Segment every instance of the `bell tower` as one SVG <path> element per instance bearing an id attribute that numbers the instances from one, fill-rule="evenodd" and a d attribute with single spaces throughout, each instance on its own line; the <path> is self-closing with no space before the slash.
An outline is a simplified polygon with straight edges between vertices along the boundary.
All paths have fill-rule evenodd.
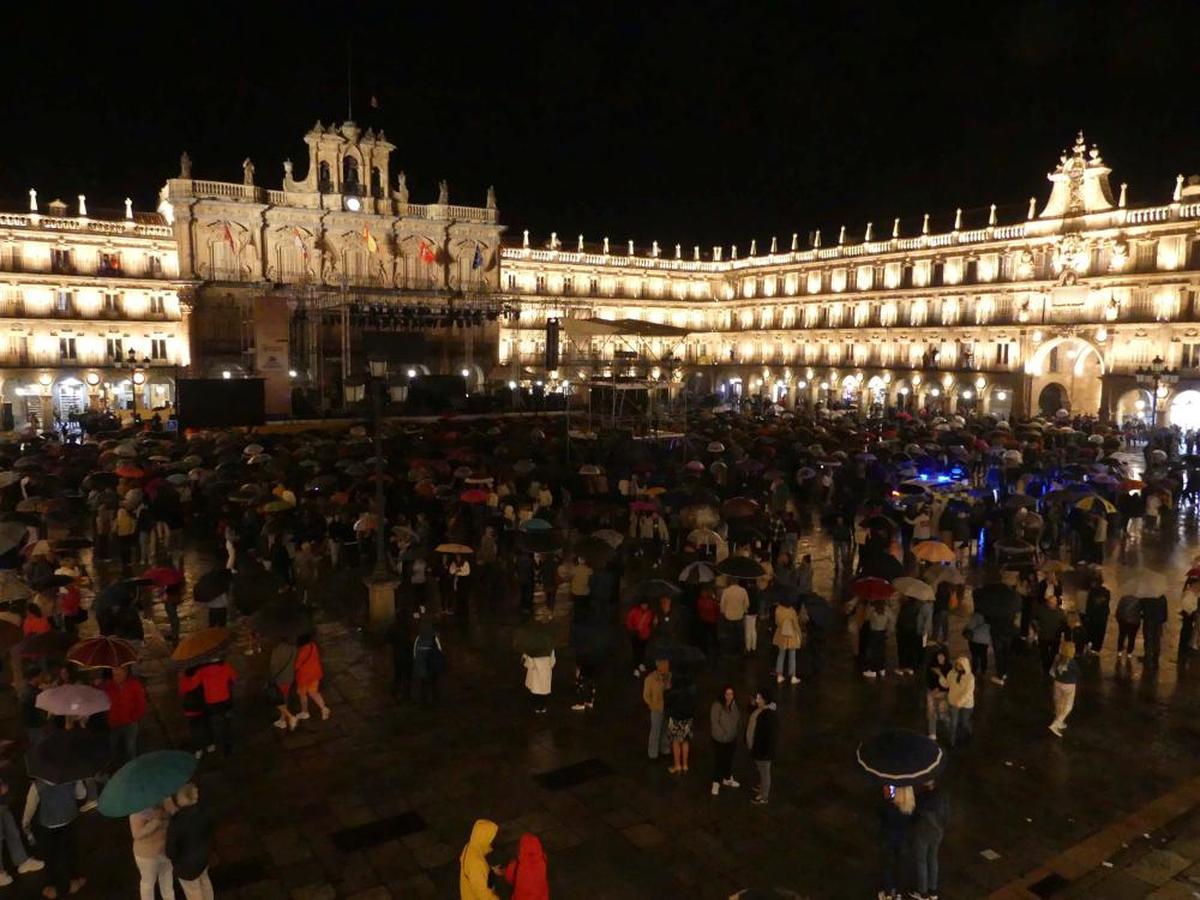
<path id="1" fill-rule="evenodd" d="M 319 121 L 306 134 L 304 139 L 309 155 L 308 169 L 303 179 L 295 180 L 288 169 L 285 173 L 284 192 L 318 194 L 322 208 L 383 212 L 389 211 L 388 191 L 390 154 L 395 148 L 386 138 L 382 130 L 377 133 L 369 128 L 364 132 L 352 121 L 326 127 Z"/>

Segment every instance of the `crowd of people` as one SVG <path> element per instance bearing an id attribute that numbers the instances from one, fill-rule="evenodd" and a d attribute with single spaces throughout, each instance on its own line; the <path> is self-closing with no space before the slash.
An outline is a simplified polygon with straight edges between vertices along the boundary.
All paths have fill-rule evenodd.
<path id="1" fill-rule="evenodd" d="M 586 716 L 600 704 L 641 704 L 648 713 L 646 755 L 686 780 L 707 727 L 711 795 L 740 789 L 739 771 L 753 772 L 752 805 L 769 805 L 779 740 L 789 732 L 776 695 L 819 686 L 837 629 L 848 627 L 864 683 L 900 679 L 925 692 L 923 733 L 957 751 L 974 737 L 973 714 L 984 680 L 1003 688 L 1023 647 L 1036 648 L 1056 737 L 1066 730 L 1081 669 L 1103 649 L 1110 619 L 1116 617 L 1118 662 L 1130 666 L 1140 628 L 1145 668 L 1159 665 L 1163 627 L 1176 601 L 1169 586 L 1139 571 L 1135 585 L 1106 585 L 1102 565 L 1150 533 L 1167 529 L 1175 504 L 1194 488 L 1194 473 L 1176 434 L 1149 435 L 1134 464 L 1121 434 L 1087 419 L 1007 423 L 989 418 L 725 416 L 704 413 L 689 423 L 688 434 L 655 441 L 567 434 L 561 424 L 492 422 L 395 429 L 384 436 L 383 508 L 377 506 L 373 444 L 360 429 L 343 436 L 129 433 L 71 445 L 29 438 L 0 452 L 0 601 L 13 635 L 26 752 L 68 733 L 101 734 L 107 751 L 94 772 L 58 783 L 34 777 L 23 819 L 48 832 L 37 841 L 51 875 L 46 897 L 69 894 L 83 885 L 71 825 L 144 749 L 138 727 L 148 707 L 139 669 L 155 610 L 162 609 L 189 751 L 195 760 L 236 752 L 235 696 L 245 676 L 231 658 L 234 635 L 265 662 L 266 699 L 278 730 L 289 733 L 314 716 L 330 719 L 317 623 L 335 611 L 322 587 L 341 574 L 373 569 L 398 582 L 396 615 L 387 630 L 395 698 L 437 704 L 462 625 L 477 618 L 514 621 L 514 661 L 536 717 L 548 714 L 567 659 L 570 712 Z M 176 877 L 188 898 L 212 896 L 203 861 L 212 820 L 190 780 L 129 818 L 143 897 L 168 896 Z M 937 894 L 937 847 L 948 822 L 945 792 L 932 782 L 884 788 L 884 890 L 892 897 L 901 845 L 919 897 Z M 462 855 L 462 896 L 494 897 L 488 879 L 507 881 L 522 898 L 546 895 L 546 857 L 535 835 L 523 836 L 514 862 L 495 869 L 486 863 L 497 827 L 481 819 Z M 104 699 L 99 710 L 78 716 L 48 713 L 40 699 L 68 685 L 95 689 Z M 1199 570 L 1180 591 L 1180 658 L 1195 652 Z M 0 816 L 0 830 L 21 875 L 40 869 Z M 828 539 L 834 578 L 818 592 L 813 551 Z M 76 649 L 101 638 L 126 656 L 98 664 Z M 215 561 L 207 572 L 185 572 L 184 549 L 196 545 Z M 623 698 L 608 675 L 633 672 L 636 688 Z"/>

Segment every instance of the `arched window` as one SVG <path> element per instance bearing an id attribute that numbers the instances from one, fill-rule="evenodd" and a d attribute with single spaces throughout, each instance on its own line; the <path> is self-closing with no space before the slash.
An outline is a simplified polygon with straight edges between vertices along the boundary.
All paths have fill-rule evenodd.
<path id="1" fill-rule="evenodd" d="M 349 194 L 355 194 L 359 193 L 360 187 L 358 164 L 357 160 L 351 156 L 346 156 L 343 160 L 343 164 L 342 193 Z"/>
<path id="2" fill-rule="evenodd" d="M 332 185 L 330 167 L 328 162 L 320 162 L 318 172 L 318 190 L 323 193 L 332 192 Z"/>
<path id="3" fill-rule="evenodd" d="M 370 188 L 372 197 L 378 198 L 382 198 L 382 176 L 379 167 L 371 167 L 371 174 Z"/>

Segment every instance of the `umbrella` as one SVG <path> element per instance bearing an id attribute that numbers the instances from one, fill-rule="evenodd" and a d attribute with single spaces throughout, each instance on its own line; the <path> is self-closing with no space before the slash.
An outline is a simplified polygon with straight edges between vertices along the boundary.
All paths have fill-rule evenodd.
<path id="1" fill-rule="evenodd" d="M 460 501 L 473 505 L 486 503 L 489 495 L 487 491 L 476 488 L 463 491 L 459 497 Z"/>
<path id="2" fill-rule="evenodd" d="M 43 633 L 29 635 L 14 648 L 14 652 L 19 656 L 26 659 L 58 657 L 62 657 L 73 644 L 72 636 L 56 630 Z"/>
<path id="3" fill-rule="evenodd" d="M 41 592 L 46 592 L 70 585 L 75 581 L 73 577 L 66 575 L 53 574 L 44 576 L 34 580 L 30 585 L 34 591 Z"/>
<path id="4" fill-rule="evenodd" d="M 66 684 L 42 690 L 37 696 L 36 707 L 52 715 L 61 716 L 87 717 L 106 710 L 111 706 L 107 693 L 96 688 L 80 684 Z"/>
<path id="5" fill-rule="evenodd" d="M 110 756 L 107 735 L 79 729 L 52 731 L 29 750 L 27 758 L 28 771 L 31 776 L 52 784 L 62 784 L 94 776 L 107 766 Z"/>
<path id="6" fill-rule="evenodd" d="M 823 597 L 815 594 L 808 594 L 800 596 L 800 602 L 804 607 L 808 614 L 810 626 L 826 630 L 830 629 L 834 623 L 834 615 L 832 607 Z"/>
<path id="7" fill-rule="evenodd" d="M 0 554 L 6 553 L 21 545 L 29 535 L 25 524 L 15 521 L 0 522 Z"/>
<path id="8" fill-rule="evenodd" d="M 933 588 L 927 583 L 918 579 L 906 576 L 896 579 L 893 583 L 894 589 L 902 595 L 924 601 L 931 601 L 935 598 Z"/>
<path id="9" fill-rule="evenodd" d="M 547 656 L 554 651 L 556 642 L 552 623 L 531 621 L 520 626 L 514 631 L 513 640 L 514 649 L 531 657 L 542 657 Z"/>
<path id="10" fill-rule="evenodd" d="M 593 568 L 604 567 L 612 557 L 614 551 L 611 545 L 599 538 L 592 536 L 580 538 L 573 546 L 573 552 L 584 559 Z"/>
<path id="11" fill-rule="evenodd" d="M 86 549 L 93 547 L 93 541 L 89 538 L 73 535 L 53 541 L 52 547 L 57 551 L 68 551 Z"/>
<path id="12" fill-rule="evenodd" d="M 458 543 L 443 543 L 435 546 L 435 552 L 451 554 L 471 554 L 474 552 L 472 548 L 466 545 Z"/>
<path id="13" fill-rule="evenodd" d="M 109 636 L 101 636 L 80 641 L 71 647 L 67 654 L 67 660 L 85 668 L 116 668 L 134 663 L 137 659 L 137 653 L 131 644 L 122 639 Z"/>
<path id="14" fill-rule="evenodd" d="M 1030 509 L 1036 508 L 1037 502 L 1035 498 L 1022 494 L 1012 494 L 1006 498 L 1004 504 L 1006 508 L 1011 509 L 1025 508 Z"/>
<path id="15" fill-rule="evenodd" d="M 535 517 L 527 520 L 520 525 L 520 529 L 527 532 L 544 531 L 548 531 L 552 529 L 553 525 L 544 519 Z"/>
<path id="16" fill-rule="evenodd" d="M 223 647 L 230 638 L 230 633 L 227 629 L 218 627 L 209 627 L 188 635 L 182 639 L 173 652 L 170 657 L 177 662 L 190 662 L 197 661 L 213 653 Z"/>
<path id="17" fill-rule="evenodd" d="M 721 509 L 722 514 L 726 519 L 748 518 L 758 515 L 760 508 L 758 502 L 745 497 L 735 497 L 723 502 Z"/>
<path id="18" fill-rule="evenodd" d="M 743 579 L 755 579 L 763 576 L 766 572 L 757 561 L 749 557 L 739 556 L 734 556 L 728 558 L 718 566 L 717 572 L 730 578 Z"/>
<path id="19" fill-rule="evenodd" d="M 1075 508 L 1085 511 L 1102 513 L 1107 515 L 1116 512 L 1115 506 L 1111 503 L 1103 498 L 1096 495 L 1089 495 L 1076 502 Z"/>
<path id="20" fill-rule="evenodd" d="M 144 477 L 145 473 L 142 469 L 129 465 L 119 467 L 115 470 L 115 474 L 122 478 L 133 479 L 139 479 Z"/>
<path id="21" fill-rule="evenodd" d="M 943 762 L 943 753 L 936 741 L 924 735 L 905 729 L 894 729 L 880 734 L 860 744 L 856 753 L 859 766 L 868 774 L 886 784 L 901 786 L 920 784 L 931 779 Z"/>
<path id="22" fill-rule="evenodd" d="M 1068 570 L 1072 567 L 1066 561 L 1055 559 L 1046 559 L 1037 565 L 1038 572 L 1053 573 L 1060 573 Z"/>
<path id="23" fill-rule="evenodd" d="M 189 781 L 197 766 L 197 761 L 193 754 L 177 750 L 157 750 L 140 755 L 122 766 L 107 783 L 98 799 L 99 811 L 107 817 L 120 818 L 154 806 L 174 794 Z"/>
<path id="24" fill-rule="evenodd" d="M 888 599 L 894 594 L 894 587 L 887 579 L 871 576 L 857 578 L 852 584 L 852 591 L 859 599 L 871 601 Z"/>
<path id="25" fill-rule="evenodd" d="M 624 536 L 613 529 L 600 529 L 592 534 L 592 537 L 602 540 L 614 549 L 619 548 L 624 541 Z"/>
<path id="26" fill-rule="evenodd" d="M 228 592 L 232 583 L 233 575 L 228 569 L 215 569 L 206 573 L 198 579 L 193 588 L 193 599 L 199 603 L 207 603 Z"/>
<path id="27" fill-rule="evenodd" d="M 662 579 L 650 579 L 637 584 L 636 594 L 639 599 L 656 599 L 663 596 L 676 597 L 682 592 L 676 585 Z"/>
<path id="28" fill-rule="evenodd" d="M 597 476 L 602 474 L 602 470 L 599 466 L 592 464 L 585 464 L 579 468 L 578 474 L 584 476 Z"/>
<path id="29" fill-rule="evenodd" d="M 551 531 L 540 531 L 519 533 L 518 538 L 520 545 L 533 553 L 545 553 L 556 552 L 563 547 L 563 538 L 561 532 L 557 530 Z"/>
<path id="30" fill-rule="evenodd" d="M 696 561 L 688 564 L 679 572 L 678 581 L 683 583 L 694 584 L 708 583 L 715 580 L 715 573 L 711 566 L 701 561 Z"/>
<path id="31" fill-rule="evenodd" d="M 270 639 L 291 641 L 303 634 L 311 632 L 313 625 L 310 615 L 303 607 L 295 603 L 276 600 L 266 604 L 252 616 L 252 626 L 255 632 Z"/>
<path id="32" fill-rule="evenodd" d="M 889 581 L 904 574 L 903 564 L 891 554 L 884 552 L 865 557 L 863 562 L 861 571 L 864 576 L 870 576 Z"/>
<path id="33" fill-rule="evenodd" d="M 948 546 L 940 541 L 934 540 L 926 540 L 915 544 L 912 549 L 913 554 L 917 559 L 925 562 L 944 563 L 954 562 L 956 558 L 954 551 Z"/>
<path id="34" fill-rule="evenodd" d="M 716 532 L 706 528 L 698 528 L 688 533 L 685 539 L 687 543 L 697 546 L 719 546 L 725 542 L 721 535 Z"/>
<path id="35" fill-rule="evenodd" d="M 986 620 L 1010 620 L 1021 608 L 1021 599 L 1015 589 L 1002 583 L 995 582 L 979 587 L 973 591 L 973 602 L 975 611 L 981 614 Z"/>
<path id="36" fill-rule="evenodd" d="M 180 584 L 183 580 L 183 573 L 179 570 L 173 567 L 167 566 L 158 566 L 147 570 L 139 577 L 151 580 L 155 585 L 161 588 L 168 588 Z"/>

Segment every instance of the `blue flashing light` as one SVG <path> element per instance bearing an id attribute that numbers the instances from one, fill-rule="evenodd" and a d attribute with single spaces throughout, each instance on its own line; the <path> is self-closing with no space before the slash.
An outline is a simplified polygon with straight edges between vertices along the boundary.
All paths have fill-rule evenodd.
<path id="1" fill-rule="evenodd" d="M 951 481 L 951 477 L 948 475 L 941 474 L 935 477 L 938 483 L 947 483 Z"/>

